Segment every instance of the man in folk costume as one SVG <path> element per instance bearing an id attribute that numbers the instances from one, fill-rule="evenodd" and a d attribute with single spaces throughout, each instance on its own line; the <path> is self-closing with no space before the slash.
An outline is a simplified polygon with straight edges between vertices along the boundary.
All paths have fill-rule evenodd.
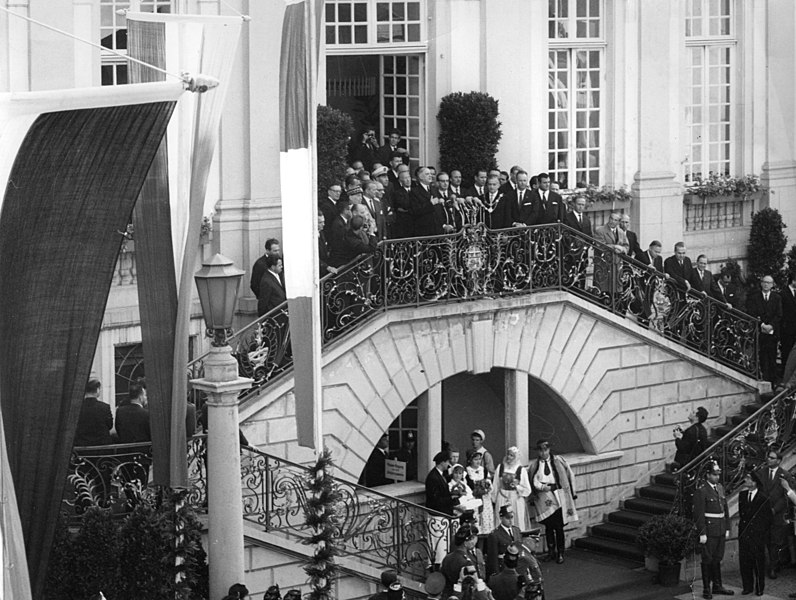
<path id="1" fill-rule="evenodd" d="M 699 537 L 699 542 L 701 549 L 701 567 L 703 583 L 703 598 L 711 599 L 713 594 L 722 595 L 733 595 L 734 592 L 723 587 L 721 573 L 721 562 L 723 558 L 726 540 L 729 536 L 730 530 L 730 523 L 728 506 L 724 490 L 719 481 L 721 473 L 721 469 L 717 463 L 710 462 L 706 475 L 706 482 L 695 491 L 693 499 L 693 516 Z"/>
<path id="2" fill-rule="evenodd" d="M 545 526 L 545 532 L 550 561 L 554 559 L 559 564 L 564 562 L 563 552 L 565 548 L 564 527 L 567 523 L 577 521 L 578 517 L 574 502 L 577 498 L 574 482 L 574 475 L 569 465 L 563 458 L 552 453 L 550 441 L 538 440 L 536 446 L 538 457 L 529 464 L 528 469 L 533 492 L 532 502 L 536 512 L 536 520 Z"/>

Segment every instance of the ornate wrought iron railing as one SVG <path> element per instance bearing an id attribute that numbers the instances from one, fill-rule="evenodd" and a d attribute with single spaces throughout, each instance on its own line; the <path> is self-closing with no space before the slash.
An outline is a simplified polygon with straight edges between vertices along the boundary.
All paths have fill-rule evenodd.
<path id="1" fill-rule="evenodd" d="M 480 225 L 465 228 L 458 233 L 422 238 L 388 240 L 381 242 L 375 254 L 360 257 L 335 274 L 321 279 L 321 297 L 323 344 L 328 344 L 377 313 L 394 308 L 508 296 L 548 290 L 566 290 L 743 373 L 757 378 L 758 320 L 705 295 L 680 288 L 674 280 L 632 258 L 616 253 L 609 247 L 562 224 L 492 230 Z M 230 339 L 242 373 L 256 381 L 241 399 L 257 393 L 258 388 L 292 366 L 287 308 L 284 304 L 255 321 Z M 202 356 L 188 367 L 192 377 L 201 377 Z"/>
<path id="2" fill-rule="evenodd" d="M 766 463 L 767 453 L 771 448 L 785 454 L 796 449 L 796 391 L 785 390 L 776 395 L 678 471 L 677 476 L 677 494 L 673 509 L 680 514 L 691 516 L 693 492 L 705 481 L 705 474 L 712 463 L 717 462 L 722 469 L 720 481 L 728 496 L 739 490 L 748 468 L 755 469 Z"/>
<path id="3" fill-rule="evenodd" d="M 434 562 L 437 550 L 444 555 L 452 546 L 452 538 L 458 525 L 458 520 L 415 504 L 382 494 L 377 491 L 337 479 L 337 486 L 341 494 L 338 544 L 343 554 L 354 557 L 381 569 L 392 568 L 403 574 L 420 578 L 425 576 L 427 567 Z M 304 541 L 310 537 L 312 531 L 305 524 L 308 468 L 246 446 L 242 458 L 242 472 L 244 519 L 263 527 L 265 531 L 275 532 L 298 541 Z"/>
<path id="4" fill-rule="evenodd" d="M 78 519 L 88 507 L 97 506 L 112 510 L 113 514 L 123 515 L 131 511 L 141 497 L 154 491 L 148 485 L 152 459 L 151 443 L 139 444 L 123 444 L 74 448 L 71 456 L 67 474 L 67 482 L 62 501 L 62 510 L 69 518 Z M 202 434 L 189 438 L 187 450 L 189 481 L 186 502 L 200 509 L 206 505 L 207 497 L 206 454 L 206 436 Z"/>

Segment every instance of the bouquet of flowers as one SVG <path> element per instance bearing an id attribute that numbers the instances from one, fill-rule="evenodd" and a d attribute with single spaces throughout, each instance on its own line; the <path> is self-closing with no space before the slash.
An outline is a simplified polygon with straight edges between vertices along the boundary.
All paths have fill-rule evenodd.
<path id="1" fill-rule="evenodd" d="M 464 482 L 460 482 L 456 483 L 452 482 L 450 484 L 450 492 L 452 498 L 458 498 L 465 494 L 466 490 Z"/>
<path id="2" fill-rule="evenodd" d="M 511 490 L 516 490 L 517 486 L 517 482 L 516 482 L 514 473 L 508 472 L 504 472 L 501 478 L 502 485 L 504 489 Z"/>
<path id="3" fill-rule="evenodd" d="M 473 495 L 476 498 L 482 498 L 488 495 L 491 488 L 491 482 L 487 479 L 482 479 L 474 482 Z"/>

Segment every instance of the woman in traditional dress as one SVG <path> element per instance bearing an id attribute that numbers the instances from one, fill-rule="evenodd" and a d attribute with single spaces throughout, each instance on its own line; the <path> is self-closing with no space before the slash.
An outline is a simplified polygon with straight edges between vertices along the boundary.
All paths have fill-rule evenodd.
<path id="1" fill-rule="evenodd" d="M 499 511 L 500 507 L 507 505 L 510 506 L 515 516 L 514 524 L 522 531 L 530 530 L 531 526 L 525 499 L 531 492 L 531 487 L 526 469 L 522 467 L 520 460 L 520 450 L 514 445 L 508 449 L 506 456 L 495 472 L 492 490 L 495 512 Z"/>
<path id="2" fill-rule="evenodd" d="M 473 497 L 483 499 L 482 505 L 476 513 L 477 523 L 480 532 L 490 532 L 495 528 L 494 517 L 494 513 L 491 498 L 491 481 L 487 476 L 484 468 L 482 464 L 482 455 L 474 450 L 470 450 L 467 454 L 466 480 L 473 491 Z"/>

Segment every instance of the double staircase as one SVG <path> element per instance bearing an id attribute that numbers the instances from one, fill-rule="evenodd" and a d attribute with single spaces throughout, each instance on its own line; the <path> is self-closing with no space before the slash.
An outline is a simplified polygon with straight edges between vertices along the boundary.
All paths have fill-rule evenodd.
<path id="1" fill-rule="evenodd" d="M 590 536 L 574 540 L 574 547 L 586 550 L 614 556 L 640 563 L 644 563 L 644 555 L 637 541 L 639 528 L 655 515 L 667 514 L 673 511 L 678 492 L 677 475 L 668 472 L 652 475 L 650 484 L 636 490 L 634 496 L 622 502 L 622 508 L 608 514 L 603 523 L 590 527 Z M 765 446 L 765 440 L 761 438 L 755 418 L 770 402 L 772 395 L 766 395 L 756 403 L 744 405 L 740 413 L 729 418 L 725 424 L 712 428 L 709 440 L 711 447 L 705 453 L 704 460 L 709 458 L 713 449 L 713 455 L 719 455 L 719 446 L 713 447 L 719 442 L 727 443 L 733 438 L 736 431 L 749 441 L 757 441 Z M 728 489 L 728 496 L 735 490 Z"/>

